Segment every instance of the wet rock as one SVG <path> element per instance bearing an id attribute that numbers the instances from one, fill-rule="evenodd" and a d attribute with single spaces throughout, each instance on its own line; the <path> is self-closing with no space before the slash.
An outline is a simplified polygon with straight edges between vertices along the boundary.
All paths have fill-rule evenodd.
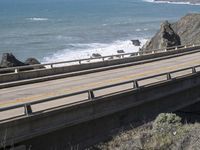
<path id="1" fill-rule="evenodd" d="M 135 46 L 140 46 L 141 44 L 142 43 L 138 40 L 131 40 L 132 44 Z"/>
<path id="2" fill-rule="evenodd" d="M 0 68 L 17 67 L 15 66 L 25 66 L 26 64 L 20 61 L 11 53 L 3 53 L 2 55 L 2 59 L 0 64 Z"/>
<path id="3" fill-rule="evenodd" d="M 102 57 L 102 55 L 98 53 L 93 53 L 92 56 L 92 58 L 98 58 Z"/>
<path id="4" fill-rule="evenodd" d="M 24 66 L 39 64 L 41 63 L 36 59 L 34 58 L 29 58 L 24 62 L 22 62 L 15 57 L 12 53 L 3 53 L 2 55 L 2 59 L 0 65 L 0 69 L 7 68 L 11 67 Z M 36 67 L 31 67 L 21 68 L 20 71 L 30 70 L 35 69 L 46 68 L 43 66 L 40 66 Z M 2 71 L 0 70 L 0 73 L 10 73 L 14 71 L 12 70 Z"/>
<path id="5" fill-rule="evenodd" d="M 41 64 L 37 59 L 33 58 L 28 58 L 25 62 L 25 64 L 30 65 Z"/>
<path id="6" fill-rule="evenodd" d="M 120 54 L 125 53 L 125 51 L 123 50 L 117 50 L 117 53 Z"/>
<path id="7" fill-rule="evenodd" d="M 26 65 L 33 65 L 42 64 L 35 58 L 28 58 L 25 62 Z M 39 67 L 34 67 L 28 69 L 37 69 L 44 68 L 44 66 L 37 66 Z"/>

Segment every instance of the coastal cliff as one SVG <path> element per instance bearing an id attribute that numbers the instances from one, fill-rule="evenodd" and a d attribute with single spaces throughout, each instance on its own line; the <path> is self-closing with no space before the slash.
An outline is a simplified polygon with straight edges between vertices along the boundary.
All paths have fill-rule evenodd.
<path id="1" fill-rule="evenodd" d="M 161 24 L 161 27 L 159 31 L 143 46 L 142 50 L 146 50 L 159 49 L 174 46 L 192 44 L 196 44 L 200 43 L 200 14 L 187 14 L 187 15 L 183 17 L 178 21 L 174 23 L 170 23 L 167 21 Z"/>
<path id="2" fill-rule="evenodd" d="M 181 2 L 185 3 L 196 4 L 200 4 L 200 0 L 153 0 L 156 2 L 176 2 L 181 3 Z"/>
<path id="3" fill-rule="evenodd" d="M 172 23 L 172 27 L 175 31 L 180 37 L 181 38 L 181 42 L 183 45 L 187 44 L 200 43 L 200 14 L 189 14 L 187 15 L 182 18 L 177 22 L 173 24 Z"/>

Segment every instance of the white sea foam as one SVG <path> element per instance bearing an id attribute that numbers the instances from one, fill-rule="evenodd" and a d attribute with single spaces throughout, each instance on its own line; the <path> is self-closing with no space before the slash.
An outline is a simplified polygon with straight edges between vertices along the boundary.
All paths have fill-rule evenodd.
<path id="1" fill-rule="evenodd" d="M 73 60 L 77 59 L 88 58 L 94 53 L 98 53 L 102 55 L 102 56 L 115 55 L 117 54 L 117 50 L 123 50 L 127 53 L 136 52 L 145 44 L 147 40 L 146 39 L 142 39 L 141 42 L 141 46 L 134 46 L 131 41 L 127 40 L 128 41 L 116 41 L 112 43 L 108 44 L 99 43 L 83 44 L 72 44 L 71 46 L 75 47 L 74 48 L 70 50 L 70 49 L 61 50 L 50 56 L 46 57 L 44 57 L 43 62 L 44 63 L 56 62 L 61 61 Z"/>
<path id="2" fill-rule="evenodd" d="M 46 21 L 50 19 L 46 18 L 42 18 L 35 17 L 31 18 L 27 18 L 27 20 L 34 21 Z"/>
<path id="3" fill-rule="evenodd" d="M 140 32 L 142 30 L 138 28 L 139 29 L 137 29 L 134 31 Z"/>
<path id="4" fill-rule="evenodd" d="M 172 4 L 185 5 L 200 5 L 200 3 L 196 3 L 184 2 L 174 2 L 168 1 L 164 1 L 160 0 L 162 1 L 148 0 L 142 0 L 144 1 L 154 3 L 165 3 Z"/>

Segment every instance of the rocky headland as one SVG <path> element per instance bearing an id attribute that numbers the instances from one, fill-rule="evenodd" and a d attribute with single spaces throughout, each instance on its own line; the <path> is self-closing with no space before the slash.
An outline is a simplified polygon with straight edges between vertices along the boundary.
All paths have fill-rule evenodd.
<path id="1" fill-rule="evenodd" d="M 156 2 L 172 2 L 181 3 L 179 2 L 185 3 L 196 4 L 200 4 L 200 0 L 153 0 Z"/>
<path id="2" fill-rule="evenodd" d="M 200 43 L 200 14 L 187 14 L 187 15 L 183 17 L 178 21 L 174 23 L 170 23 L 167 21 L 161 23 L 161 26 L 159 31 L 143 46 L 142 50 L 147 50 L 158 49 L 175 46 L 181 45 L 196 44 Z"/>

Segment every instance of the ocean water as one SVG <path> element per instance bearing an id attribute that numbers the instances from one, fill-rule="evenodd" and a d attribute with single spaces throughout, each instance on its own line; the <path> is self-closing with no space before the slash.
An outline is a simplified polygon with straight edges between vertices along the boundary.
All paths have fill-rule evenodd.
<path id="1" fill-rule="evenodd" d="M 155 3 L 151 1 L 133 0 L 0 0 L 0 54 L 7 52 L 12 52 L 19 59 L 24 60 L 29 57 L 34 57 L 38 59 L 42 62 L 51 62 L 67 60 L 90 57 L 92 53 L 99 53 L 103 55 L 117 54 L 117 50 L 122 49 L 126 52 L 131 52 L 138 51 L 139 47 L 133 46 L 130 40 L 135 39 L 140 39 L 143 45 L 159 28 L 162 21 L 168 20 L 173 22 L 188 13 L 196 12 L 200 13 L 200 5 L 194 5 L 182 4 Z"/>

